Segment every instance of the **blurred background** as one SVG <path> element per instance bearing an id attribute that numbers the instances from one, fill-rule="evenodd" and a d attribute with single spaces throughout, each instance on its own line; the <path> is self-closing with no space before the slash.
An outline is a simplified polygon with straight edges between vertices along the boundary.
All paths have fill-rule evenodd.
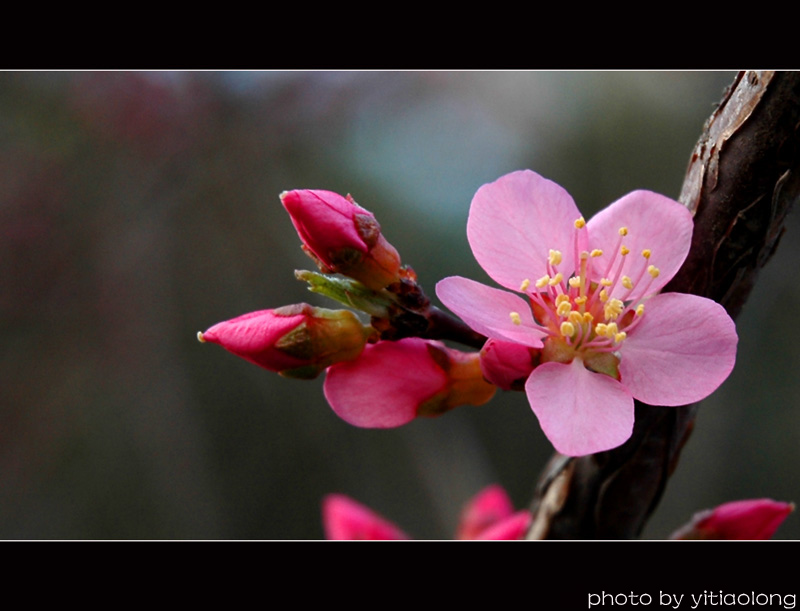
<path id="1" fill-rule="evenodd" d="M 0 72 L 0 381 L 0 537 L 6 539 L 321 539 L 320 503 L 325 493 L 343 492 L 381 512 L 417 538 L 451 538 L 462 504 L 490 482 L 503 484 L 518 507 L 525 507 L 551 450 L 522 393 L 499 393 L 494 401 L 388 431 L 358 430 L 335 417 L 322 396 L 322 378 L 309 382 L 281 378 L 196 339 L 197 331 L 246 312 L 298 302 L 337 307 L 293 279 L 294 268 L 312 269 L 277 195 L 291 188 L 321 188 L 351 194 L 378 217 L 385 235 L 417 273 L 432 299 L 437 279 L 456 274 L 491 283 L 472 257 L 464 232 L 471 197 L 479 186 L 515 169 L 531 168 L 566 187 L 587 217 L 630 190 L 643 187 L 677 198 L 692 147 L 734 73 L 535 72 Z M 723 387 L 703 404 L 692 438 L 644 537 L 664 538 L 696 511 L 730 500 L 761 497 L 800 502 L 798 368 L 800 332 L 793 315 L 800 301 L 800 286 L 789 272 L 800 258 L 797 215 L 789 218 L 787 233 L 738 322 L 740 341 L 737 367 Z M 800 538 L 800 516 L 790 516 L 777 538 Z"/>

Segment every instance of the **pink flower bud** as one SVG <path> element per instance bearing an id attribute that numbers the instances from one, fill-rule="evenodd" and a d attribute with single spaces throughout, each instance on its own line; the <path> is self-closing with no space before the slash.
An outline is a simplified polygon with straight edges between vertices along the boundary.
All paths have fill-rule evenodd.
<path id="1" fill-rule="evenodd" d="M 372 213 L 360 207 L 350 196 L 346 198 L 333 192 L 322 190 L 293 190 L 281 194 L 281 199 L 303 244 L 304 249 L 317 263 L 323 273 L 340 273 L 359 281 L 373 290 L 379 290 L 398 280 L 400 271 L 400 258 L 396 250 L 385 239 L 381 233 L 380 226 Z"/>
<path id="2" fill-rule="evenodd" d="M 323 526 L 326 539 L 331 540 L 404 540 L 409 538 L 405 533 L 392 523 L 365 506 L 344 495 L 338 494 L 329 494 L 323 500 L 322 512 Z"/>
<path id="3" fill-rule="evenodd" d="M 308 379 L 313 378 L 333 363 L 355 359 L 362 351 L 370 332 L 369 327 L 364 327 L 352 312 L 345 310 L 330 310 L 313 307 L 307 304 L 296 304 L 275 309 L 253 312 L 216 324 L 203 333 L 198 333 L 199 341 L 219 344 L 232 353 L 260 366 L 285 376 Z"/>
<path id="4" fill-rule="evenodd" d="M 483 374 L 490 382 L 505 390 L 524 390 L 525 383 L 536 365 L 539 363 L 541 351 L 518 343 L 489 338 L 480 352 L 481 358 L 480 363 Z"/>
<path id="5" fill-rule="evenodd" d="M 481 405 L 492 397 L 496 389 L 482 378 L 478 353 L 465 353 L 445 347 L 443 343 L 417 338 L 406 338 L 398 341 L 382 341 L 365 347 L 364 352 L 354 361 L 336 364 L 329 369 L 324 386 L 324 393 L 333 410 L 344 420 L 356 426 L 370 428 L 391 428 L 406 424 L 418 416 L 437 416 L 459 405 Z"/>
<path id="6" fill-rule="evenodd" d="M 753 540 L 763 540 L 771 538 L 779 526 L 794 509 L 794 504 L 779 502 L 769 499 L 753 499 L 725 503 L 712 510 L 705 510 L 694 515 L 691 522 L 672 534 L 671 538 L 684 540 L 693 539 Z"/>

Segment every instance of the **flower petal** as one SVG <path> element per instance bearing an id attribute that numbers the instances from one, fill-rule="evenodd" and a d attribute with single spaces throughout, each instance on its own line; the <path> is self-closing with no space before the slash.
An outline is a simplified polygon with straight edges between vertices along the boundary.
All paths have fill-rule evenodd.
<path id="1" fill-rule="evenodd" d="M 479 188 L 472 200 L 467 227 L 467 237 L 476 260 L 493 279 L 506 288 L 517 290 L 525 279 L 534 280 L 547 273 L 547 262 L 550 249 L 561 250 L 563 259 L 560 268 L 571 272 L 574 268 L 574 221 L 581 216 L 571 196 L 559 185 L 529 170 L 510 173 Z"/>
<path id="2" fill-rule="evenodd" d="M 502 290 L 489 287 L 475 281 L 455 276 L 440 280 L 436 286 L 436 292 L 439 299 L 473 329 L 486 336 L 516 342 L 534 348 L 542 348 L 541 338 L 546 335 L 534 321 L 530 306 L 520 297 Z M 519 315 L 519 324 L 514 323 L 511 315 L 512 311 Z"/>
<path id="3" fill-rule="evenodd" d="M 634 403 L 632 397 L 621 383 L 609 376 L 589 371 L 578 357 L 570 363 L 547 362 L 534 369 L 526 384 L 526 392 L 531 406 L 538 419 L 543 431 L 558 452 L 570 456 L 581 456 L 615 448 L 631 437 L 634 420 Z"/>
<path id="4" fill-rule="evenodd" d="M 624 342 L 621 349 L 622 356 L 619 368 L 622 381 L 636 399 L 654 405 L 676 406 L 690 404 L 707 397 L 727 378 L 734 366 L 738 339 L 734 323 L 723 307 L 709 299 L 689 294 L 665 293 L 646 301 L 644 317 Z"/>
<path id="5" fill-rule="evenodd" d="M 592 280 L 598 280 L 604 275 L 613 276 L 620 261 L 619 252 L 615 252 L 620 241 L 619 229 L 625 227 L 628 231 L 621 243 L 630 250 L 624 261 L 622 272 L 636 282 L 637 278 L 642 278 L 630 293 L 619 282 L 614 289 L 611 296 L 637 301 L 647 294 L 655 294 L 675 275 L 688 254 L 691 244 L 693 221 L 690 211 L 678 202 L 659 194 L 639 189 L 626 195 L 595 215 L 588 223 L 590 247 L 605 251 L 602 256 L 593 261 Z M 645 270 L 652 264 L 661 272 L 650 284 L 651 277 Z M 641 255 L 646 248 L 652 253 L 648 260 Z M 612 270 L 608 269 L 613 260 Z"/>
<path id="6" fill-rule="evenodd" d="M 420 405 L 447 387 L 447 376 L 430 355 L 425 340 L 417 338 L 407 338 L 397 341 L 381 341 L 375 344 L 368 344 L 360 356 L 354 361 L 337 363 L 329 368 L 323 389 L 326 399 L 336 414 L 352 425 L 367 428 L 390 428 L 404 425 L 415 418 Z"/>

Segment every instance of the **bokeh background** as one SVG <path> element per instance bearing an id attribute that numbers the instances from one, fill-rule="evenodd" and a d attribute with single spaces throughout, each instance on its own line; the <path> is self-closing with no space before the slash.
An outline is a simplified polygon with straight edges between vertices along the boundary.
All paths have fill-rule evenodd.
<path id="1" fill-rule="evenodd" d="M 677 198 L 692 147 L 733 73 L 535 72 L 0 72 L 0 397 L 0 537 L 7 539 L 321 539 L 320 503 L 325 493 L 343 492 L 381 512 L 417 538 L 450 538 L 462 503 L 488 483 L 502 483 L 520 508 L 528 503 L 540 470 L 552 451 L 522 393 L 500 393 L 492 402 L 387 431 L 357 430 L 336 418 L 321 395 L 322 379 L 306 382 L 281 378 L 196 339 L 197 331 L 241 313 L 303 301 L 334 307 L 293 279 L 294 268 L 312 268 L 277 197 L 286 188 L 322 188 L 350 194 L 377 216 L 388 239 L 415 270 L 431 296 L 437 279 L 456 274 L 490 282 L 471 255 L 464 232 L 470 200 L 477 187 L 515 169 L 531 168 L 565 186 L 588 216 L 630 190 L 643 187 Z M 798 464 L 800 453 L 798 282 L 798 219 L 792 215 L 782 243 L 738 321 L 740 344 L 737 366 L 729 380 L 702 407 L 692 439 L 644 537 L 663 538 L 698 510 L 734 499 L 765 497 L 800 502 Z M 778 533 L 779 538 L 800 538 L 800 516 L 791 516 Z"/>

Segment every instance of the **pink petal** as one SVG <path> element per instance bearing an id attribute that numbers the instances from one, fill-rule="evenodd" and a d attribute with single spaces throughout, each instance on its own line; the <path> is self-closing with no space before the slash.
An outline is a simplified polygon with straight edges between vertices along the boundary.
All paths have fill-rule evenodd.
<path id="1" fill-rule="evenodd" d="M 476 539 L 481 532 L 511 516 L 514 512 L 513 504 L 505 490 L 499 485 L 495 484 L 485 488 L 468 502 L 462 511 L 457 532 L 457 539 Z"/>
<path id="2" fill-rule="evenodd" d="M 550 249 L 561 250 L 563 258 L 559 268 L 566 271 L 565 278 L 574 270 L 574 221 L 581 216 L 572 198 L 561 186 L 528 170 L 511 173 L 479 188 L 472 201 L 467 227 L 467 237 L 476 260 L 493 279 L 506 288 L 517 290 L 525 279 L 533 281 L 547 273 L 547 261 Z"/>
<path id="3" fill-rule="evenodd" d="M 532 520 L 532 515 L 530 511 L 522 510 L 503 520 L 489 527 L 473 539 L 480 540 L 517 540 L 523 537 L 530 527 Z"/>
<path id="4" fill-rule="evenodd" d="M 531 407 L 538 418 L 543 431 L 558 452 L 570 456 L 580 456 L 607 450 L 621 445 L 631 436 L 634 420 L 634 400 L 622 384 L 609 376 L 589 371 L 578 357 L 570 363 L 546 362 L 535 369 L 526 383 L 526 391 Z"/>
<path id="5" fill-rule="evenodd" d="M 604 255 L 593 260 L 593 280 L 600 280 L 613 258 L 613 271 L 620 262 L 619 252 L 615 250 L 620 239 L 619 229 L 626 226 L 628 233 L 622 240 L 622 244 L 628 247 L 630 252 L 625 258 L 622 273 L 635 281 L 651 263 L 660 270 L 659 276 L 648 286 L 651 276 L 645 271 L 642 279 L 625 299 L 638 300 L 646 294 L 655 294 L 675 275 L 687 256 L 691 245 L 693 222 L 691 213 L 680 203 L 664 196 L 649 191 L 639 190 L 627 194 L 594 216 L 588 223 L 590 247 L 603 250 Z M 617 297 L 628 292 L 619 282 L 611 295 Z M 643 249 L 649 249 L 652 253 L 649 260 L 642 256 Z"/>
<path id="6" fill-rule="evenodd" d="M 667 293 L 653 297 L 645 303 L 644 318 L 625 340 L 621 348 L 620 376 L 623 383 L 635 398 L 653 405 L 675 406 L 689 404 L 707 397 L 727 378 L 734 366 L 738 339 L 734 323 L 722 306 L 706 298 L 687 294 Z"/>
<path id="7" fill-rule="evenodd" d="M 338 494 L 329 494 L 323 500 L 322 512 L 323 526 L 326 539 L 331 540 L 404 540 L 409 538 L 404 532 L 392 523 L 365 506 L 344 495 Z"/>
<path id="8" fill-rule="evenodd" d="M 439 281 L 436 286 L 436 293 L 440 300 L 474 330 L 486 336 L 516 342 L 534 348 L 542 348 L 541 338 L 546 334 L 536 325 L 529 304 L 518 296 L 465 278 L 454 276 Z M 511 317 L 512 311 L 520 315 L 520 325 L 514 324 Z"/>
<path id="9" fill-rule="evenodd" d="M 354 361 L 337 363 L 329 368 L 323 389 L 326 399 L 336 414 L 352 425 L 367 428 L 393 428 L 407 423 L 415 418 L 420 404 L 447 388 L 447 376 L 430 355 L 425 340 L 417 338 L 407 338 L 395 342 L 383 341 L 366 346 L 361 355 Z"/>

